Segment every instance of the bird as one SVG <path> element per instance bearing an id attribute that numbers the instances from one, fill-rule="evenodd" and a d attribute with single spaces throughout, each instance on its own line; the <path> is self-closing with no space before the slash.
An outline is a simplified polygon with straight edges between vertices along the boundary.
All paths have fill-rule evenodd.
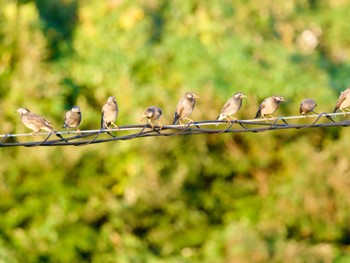
<path id="1" fill-rule="evenodd" d="M 33 136 L 38 135 L 38 134 L 41 130 L 45 130 L 50 132 L 55 133 L 56 136 L 63 140 L 67 142 L 63 137 L 54 130 L 51 123 L 39 115 L 36 114 L 31 112 L 28 108 L 19 108 L 17 111 L 20 115 L 22 123 L 28 128 L 34 131 L 31 133 Z"/>
<path id="2" fill-rule="evenodd" d="M 303 99 L 300 104 L 299 113 L 302 115 L 306 118 L 306 114 L 312 112 L 316 114 L 318 113 L 314 112 L 314 109 L 317 105 L 316 101 L 312 99 Z"/>
<path id="3" fill-rule="evenodd" d="M 174 116 L 173 126 L 174 125 L 178 123 L 182 124 L 181 120 L 186 119 L 190 121 L 191 122 L 193 122 L 193 120 L 187 117 L 190 115 L 194 108 L 196 103 L 196 99 L 199 98 L 201 98 L 192 92 L 186 92 L 184 96 L 179 100 Z"/>
<path id="4" fill-rule="evenodd" d="M 220 114 L 217 118 L 217 120 L 227 119 L 230 123 L 231 121 L 231 119 L 229 117 L 237 113 L 240 109 L 242 105 L 242 99 L 248 97 L 243 94 L 244 93 L 238 92 L 237 92 L 225 103 L 222 109 Z"/>
<path id="5" fill-rule="evenodd" d="M 72 128 L 76 128 L 78 133 L 82 132 L 78 129 L 79 124 L 80 125 L 82 117 L 81 111 L 79 106 L 74 106 L 71 110 L 67 111 L 65 115 L 64 125 L 63 127 L 67 129 Z"/>
<path id="6" fill-rule="evenodd" d="M 144 111 L 143 116 L 141 120 L 142 122 L 144 118 L 147 118 L 150 125 L 152 125 L 151 126 L 153 130 L 154 126 L 151 121 L 152 120 L 157 120 L 160 127 L 160 129 L 162 129 L 162 125 L 159 120 L 162 114 L 162 109 L 156 106 L 150 106 Z"/>
<path id="7" fill-rule="evenodd" d="M 117 125 L 114 123 L 116 120 L 118 116 L 118 106 L 115 97 L 111 96 L 110 96 L 107 101 L 102 108 L 101 123 L 101 129 L 109 129 L 110 124 L 111 125 L 116 128 L 119 129 Z"/>
<path id="8" fill-rule="evenodd" d="M 262 102 L 259 107 L 255 117 L 256 118 L 261 116 L 266 119 L 265 115 L 269 115 L 274 118 L 271 114 L 275 112 L 278 108 L 281 103 L 285 101 L 285 99 L 281 96 L 271 96 L 262 101 Z"/>
<path id="9" fill-rule="evenodd" d="M 346 113 L 346 109 L 350 107 L 350 87 L 343 91 L 342 91 L 339 97 L 334 110 L 334 114 L 339 108 L 344 114 L 344 117 Z"/>

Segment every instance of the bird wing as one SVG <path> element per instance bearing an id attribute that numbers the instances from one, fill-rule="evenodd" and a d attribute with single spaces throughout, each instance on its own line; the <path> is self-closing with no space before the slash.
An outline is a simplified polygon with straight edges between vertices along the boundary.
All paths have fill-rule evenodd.
<path id="1" fill-rule="evenodd" d="M 346 99 L 348 91 L 347 90 L 343 92 L 342 92 L 336 104 L 334 111 L 335 112 L 339 109 L 341 105 Z"/>
<path id="2" fill-rule="evenodd" d="M 257 110 L 255 118 L 262 116 L 261 115 L 262 108 L 263 110 L 265 108 L 265 104 L 266 100 L 264 100 L 259 106 L 258 110 Z"/>
<path id="3" fill-rule="evenodd" d="M 226 111 L 230 106 L 233 101 L 233 100 L 231 97 L 224 105 L 220 113 L 220 114 L 217 118 L 218 121 L 220 118 L 220 121 L 222 117 L 223 119 L 226 114 L 224 114 Z"/>
<path id="4" fill-rule="evenodd" d="M 101 128 L 105 128 L 104 117 L 104 107 L 103 107 L 101 115 Z"/>
<path id="5" fill-rule="evenodd" d="M 69 122 L 71 115 L 71 111 L 67 111 L 69 112 L 66 112 L 64 122 L 64 127 L 67 127 L 65 126 L 70 124 L 70 120 Z"/>
<path id="6" fill-rule="evenodd" d="M 302 114 L 303 114 L 303 106 L 302 108 L 303 104 L 301 102 L 299 109 L 299 113 Z"/>
<path id="7" fill-rule="evenodd" d="M 36 114 L 32 113 L 28 114 L 26 114 L 26 117 L 29 122 L 38 127 L 42 128 L 46 127 L 52 129 L 52 123 L 48 121 L 42 117 Z"/>
<path id="8" fill-rule="evenodd" d="M 173 125 L 175 125 L 177 123 L 181 116 L 184 109 L 184 107 L 180 107 L 179 109 L 179 106 L 174 114 L 174 118 Z"/>
<path id="9" fill-rule="evenodd" d="M 174 118 L 173 125 L 175 125 L 182 116 L 182 114 L 185 108 L 184 104 L 185 100 L 185 98 L 181 98 L 177 106 L 176 110 L 174 114 Z"/>
<path id="10" fill-rule="evenodd" d="M 224 113 L 231 105 L 233 101 L 232 97 L 231 99 L 228 100 L 223 107 L 221 111 L 221 113 Z"/>

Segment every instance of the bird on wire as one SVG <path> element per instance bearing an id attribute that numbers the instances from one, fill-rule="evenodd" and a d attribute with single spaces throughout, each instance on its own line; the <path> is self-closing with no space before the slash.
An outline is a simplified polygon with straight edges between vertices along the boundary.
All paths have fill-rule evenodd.
<path id="1" fill-rule="evenodd" d="M 144 111 L 143 116 L 141 120 L 142 122 L 146 117 L 148 120 L 148 122 L 152 128 L 153 130 L 154 128 L 154 126 L 151 121 L 153 120 L 157 120 L 159 125 L 160 129 L 162 129 L 162 125 L 159 120 L 162 115 L 162 109 L 156 106 L 150 106 Z"/>
<path id="2" fill-rule="evenodd" d="M 350 87 L 343 91 L 342 91 L 339 97 L 334 110 L 334 114 L 338 109 L 340 110 L 344 113 L 344 117 L 346 113 L 346 108 L 347 110 L 350 106 Z"/>
<path id="3" fill-rule="evenodd" d="M 16 111 L 20 114 L 20 117 L 22 122 L 25 126 L 34 131 L 31 133 L 33 136 L 38 135 L 38 134 L 41 130 L 45 130 L 55 134 L 58 137 L 63 140 L 67 142 L 63 137 L 54 130 L 51 123 L 39 115 L 38 115 L 34 113 L 30 112 L 30 110 L 26 108 L 20 108 Z"/>
<path id="4" fill-rule="evenodd" d="M 189 121 L 189 122 L 193 122 L 193 120 L 187 117 L 192 113 L 196 103 L 196 99 L 200 97 L 198 96 L 192 92 L 186 92 L 185 94 L 179 101 L 175 112 L 174 117 L 173 125 L 178 124 L 176 123 L 184 124 L 180 121 L 185 119 Z"/>
<path id="5" fill-rule="evenodd" d="M 119 128 L 115 123 L 116 120 L 118 116 L 118 106 L 115 97 L 111 96 L 110 96 L 107 101 L 102 108 L 101 123 L 101 129 L 110 129 L 109 126 L 111 125 L 119 130 Z"/>
<path id="6" fill-rule="evenodd" d="M 231 121 L 230 117 L 235 114 L 239 111 L 242 105 L 242 99 L 248 97 L 243 94 L 244 93 L 238 92 L 237 92 L 225 103 L 222 109 L 220 114 L 217 118 L 217 120 L 220 120 L 227 119 L 229 123 Z"/>
<path id="7" fill-rule="evenodd" d="M 72 128 L 73 128 L 77 129 L 77 132 L 80 133 L 82 132 L 78 129 L 78 126 L 80 125 L 82 118 L 82 114 L 79 106 L 74 106 L 71 110 L 67 111 L 65 115 L 64 125 L 63 127 L 67 129 Z"/>
<path id="8" fill-rule="evenodd" d="M 266 119 L 266 115 L 268 115 L 272 117 L 272 118 L 276 118 L 275 117 L 271 115 L 276 111 L 281 103 L 285 101 L 285 99 L 281 96 L 271 96 L 262 101 L 262 102 L 259 107 L 257 112 L 255 118 L 257 118 L 261 116 Z"/>
<path id="9" fill-rule="evenodd" d="M 303 99 L 300 104 L 299 111 L 300 114 L 306 117 L 306 113 L 307 114 L 311 112 L 317 114 L 314 110 L 317 105 L 316 101 L 312 99 Z"/>

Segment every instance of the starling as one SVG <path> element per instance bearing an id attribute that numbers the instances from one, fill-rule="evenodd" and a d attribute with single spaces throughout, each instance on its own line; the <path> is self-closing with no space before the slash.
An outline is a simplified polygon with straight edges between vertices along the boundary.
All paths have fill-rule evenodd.
<path id="1" fill-rule="evenodd" d="M 256 114 L 255 118 L 262 116 L 264 118 L 266 118 L 265 115 L 269 115 L 274 118 L 271 114 L 275 112 L 278 108 L 281 103 L 285 101 L 283 97 L 279 96 L 273 96 L 266 98 L 260 105 Z"/>
<path id="2" fill-rule="evenodd" d="M 217 120 L 227 119 L 230 123 L 231 121 L 229 117 L 237 113 L 241 107 L 242 105 L 242 99 L 246 97 L 245 95 L 240 92 L 237 92 L 226 102 L 222 109 L 220 114 L 217 118 Z"/>
<path id="3" fill-rule="evenodd" d="M 160 120 L 159 120 L 162 114 L 162 110 L 158 107 L 154 106 L 151 106 L 145 110 L 142 117 L 141 121 L 145 118 L 147 118 L 150 125 L 152 125 L 151 126 L 153 130 L 154 126 L 151 121 L 152 120 L 157 120 L 161 130 L 162 128 L 162 124 L 161 126 Z"/>
<path id="4" fill-rule="evenodd" d="M 38 134 L 41 130 L 45 130 L 50 132 L 55 133 L 56 136 L 65 141 L 66 141 L 64 138 L 53 129 L 52 124 L 42 117 L 34 113 L 30 112 L 30 110 L 26 108 L 19 108 L 17 111 L 20 115 L 22 123 L 28 128 L 34 131 L 32 133 L 33 136 Z"/>
<path id="5" fill-rule="evenodd" d="M 346 91 L 341 92 L 341 93 L 336 104 L 334 111 L 334 113 L 339 109 L 344 113 L 344 117 L 346 113 L 346 109 L 350 107 L 350 87 L 345 90 Z"/>
<path id="6" fill-rule="evenodd" d="M 105 104 L 102 109 L 101 124 L 101 129 L 109 129 L 109 125 L 111 125 L 116 128 L 119 129 L 117 125 L 114 123 L 116 120 L 118 116 L 118 106 L 115 97 L 111 96 L 110 96 Z"/>
<path id="7" fill-rule="evenodd" d="M 80 108 L 81 107 L 75 106 L 65 114 L 64 127 L 65 128 L 69 129 L 70 128 L 76 128 L 78 132 L 79 134 L 81 130 L 77 129 L 81 122 L 82 116 Z"/>
<path id="8" fill-rule="evenodd" d="M 186 92 L 184 96 L 179 100 L 174 116 L 173 126 L 174 125 L 178 123 L 182 124 L 181 120 L 186 119 L 191 122 L 193 122 L 194 121 L 188 118 L 189 114 L 190 115 L 194 108 L 196 103 L 196 98 L 198 98 L 200 97 L 191 92 Z"/>

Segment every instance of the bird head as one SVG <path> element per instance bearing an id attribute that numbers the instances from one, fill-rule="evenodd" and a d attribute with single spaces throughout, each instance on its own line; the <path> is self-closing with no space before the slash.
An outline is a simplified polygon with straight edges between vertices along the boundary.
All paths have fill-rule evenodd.
<path id="1" fill-rule="evenodd" d="M 285 102 L 285 99 L 281 96 L 274 96 L 274 98 L 277 102 L 282 103 L 280 102 Z"/>
<path id="2" fill-rule="evenodd" d="M 239 99 L 243 98 L 246 98 L 247 96 L 240 92 L 238 92 L 234 94 L 233 97 L 236 98 L 241 98 Z"/>
<path id="3" fill-rule="evenodd" d="M 19 108 L 17 111 L 18 113 L 23 114 L 30 112 L 29 109 L 25 108 Z"/>
<path id="4" fill-rule="evenodd" d="M 116 100 L 114 96 L 110 96 L 107 101 L 107 103 L 112 103 L 110 102 L 116 103 Z"/>
<path id="5" fill-rule="evenodd" d="M 148 108 L 144 111 L 143 116 L 141 120 L 141 121 L 145 118 L 151 118 L 153 117 L 155 112 L 154 113 L 154 108 L 153 110 L 150 106 L 150 108 Z"/>
<path id="6" fill-rule="evenodd" d="M 186 98 L 190 99 L 201 98 L 192 92 L 188 92 L 185 94 Z"/>
<path id="7" fill-rule="evenodd" d="M 72 109 L 73 112 L 80 112 L 81 111 L 79 106 L 74 106 Z"/>

